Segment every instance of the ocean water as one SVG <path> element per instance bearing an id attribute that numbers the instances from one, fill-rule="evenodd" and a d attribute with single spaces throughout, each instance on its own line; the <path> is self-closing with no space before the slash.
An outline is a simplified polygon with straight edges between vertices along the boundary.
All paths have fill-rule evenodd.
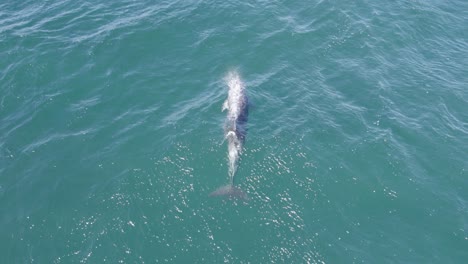
<path id="1" fill-rule="evenodd" d="M 0 263 L 466 263 L 468 256 L 468 2 L 464 0 L 332 1 L 99 1 L 24 1 L 4 0 L 0 2 Z M 251 102 L 247 135 L 234 182 L 250 196 L 247 201 L 208 197 L 209 193 L 229 182 L 227 151 L 223 128 L 226 113 L 220 112 L 227 93 L 226 78 L 231 72 L 241 76 Z"/>

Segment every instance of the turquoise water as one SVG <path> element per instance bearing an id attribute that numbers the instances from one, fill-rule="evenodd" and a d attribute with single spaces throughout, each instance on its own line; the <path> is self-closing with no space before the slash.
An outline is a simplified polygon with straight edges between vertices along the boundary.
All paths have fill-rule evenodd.
<path id="1" fill-rule="evenodd" d="M 410 263 L 465 263 L 468 258 L 468 55 L 468 1 L 178 1 L 5 1 L 0 3 L 0 263 Z M 227 95 L 226 76 L 231 72 L 240 73 L 252 104 L 249 117 L 248 132 L 235 181 L 250 197 L 249 201 L 209 198 L 208 194 L 229 181 L 226 144 L 223 140 L 225 114 L 220 110 Z"/>

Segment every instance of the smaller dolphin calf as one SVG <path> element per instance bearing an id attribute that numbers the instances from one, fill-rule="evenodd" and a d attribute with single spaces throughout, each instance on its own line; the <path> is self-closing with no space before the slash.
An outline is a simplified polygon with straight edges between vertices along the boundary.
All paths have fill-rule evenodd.
<path id="1" fill-rule="evenodd" d="M 241 153 L 247 130 L 246 126 L 248 117 L 248 99 L 246 95 L 245 88 L 237 72 L 232 72 L 227 75 L 228 97 L 224 103 L 222 110 L 227 110 L 227 115 L 225 123 L 225 139 L 227 140 L 228 150 L 230 184 L 219 188 L 210 194 L 210 196 L 225 196 L 244 199 L 247 199 L 247 195 L 239 188 L 234 185 L 234 177 L 237 170 L 239 158 Z"/>

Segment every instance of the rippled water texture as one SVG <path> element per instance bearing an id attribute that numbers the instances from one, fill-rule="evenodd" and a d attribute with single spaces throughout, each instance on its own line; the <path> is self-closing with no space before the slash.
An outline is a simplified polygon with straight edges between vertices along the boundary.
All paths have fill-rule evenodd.
<path id="1" fill-rule="evenodd" d="M 468 2 L 462 0 L 444 1 L 194 1 L 5 1 L 0 3 L 0 263 L 335 263 L 465 263 L 468 258 L 468 55 Z M 226 75 L 232 71 L 239 72 L 251 102 L 247 133 L 234 183 L 250 197 L 248 202 L 208 197 L 211 192 L 229 181 L 227 151 L 223 128 L 225 113 L 220 112 L 227 93 Z"/>

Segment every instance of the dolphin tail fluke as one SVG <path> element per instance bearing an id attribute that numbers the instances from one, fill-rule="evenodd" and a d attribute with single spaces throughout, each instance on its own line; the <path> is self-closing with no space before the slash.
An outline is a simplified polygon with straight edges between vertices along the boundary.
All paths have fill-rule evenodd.
<path id="1" fill-rule="evenodd" d="M 248 200 L 248 198 L 247 194 L 238 187 L 235 186 L 231 184 L 229 185 L 223 186 L 214 191 L 215 192 L 210 193 L 210 196 L 220 196 L 232 198 L 236 198 L 244 200 Z"/>

